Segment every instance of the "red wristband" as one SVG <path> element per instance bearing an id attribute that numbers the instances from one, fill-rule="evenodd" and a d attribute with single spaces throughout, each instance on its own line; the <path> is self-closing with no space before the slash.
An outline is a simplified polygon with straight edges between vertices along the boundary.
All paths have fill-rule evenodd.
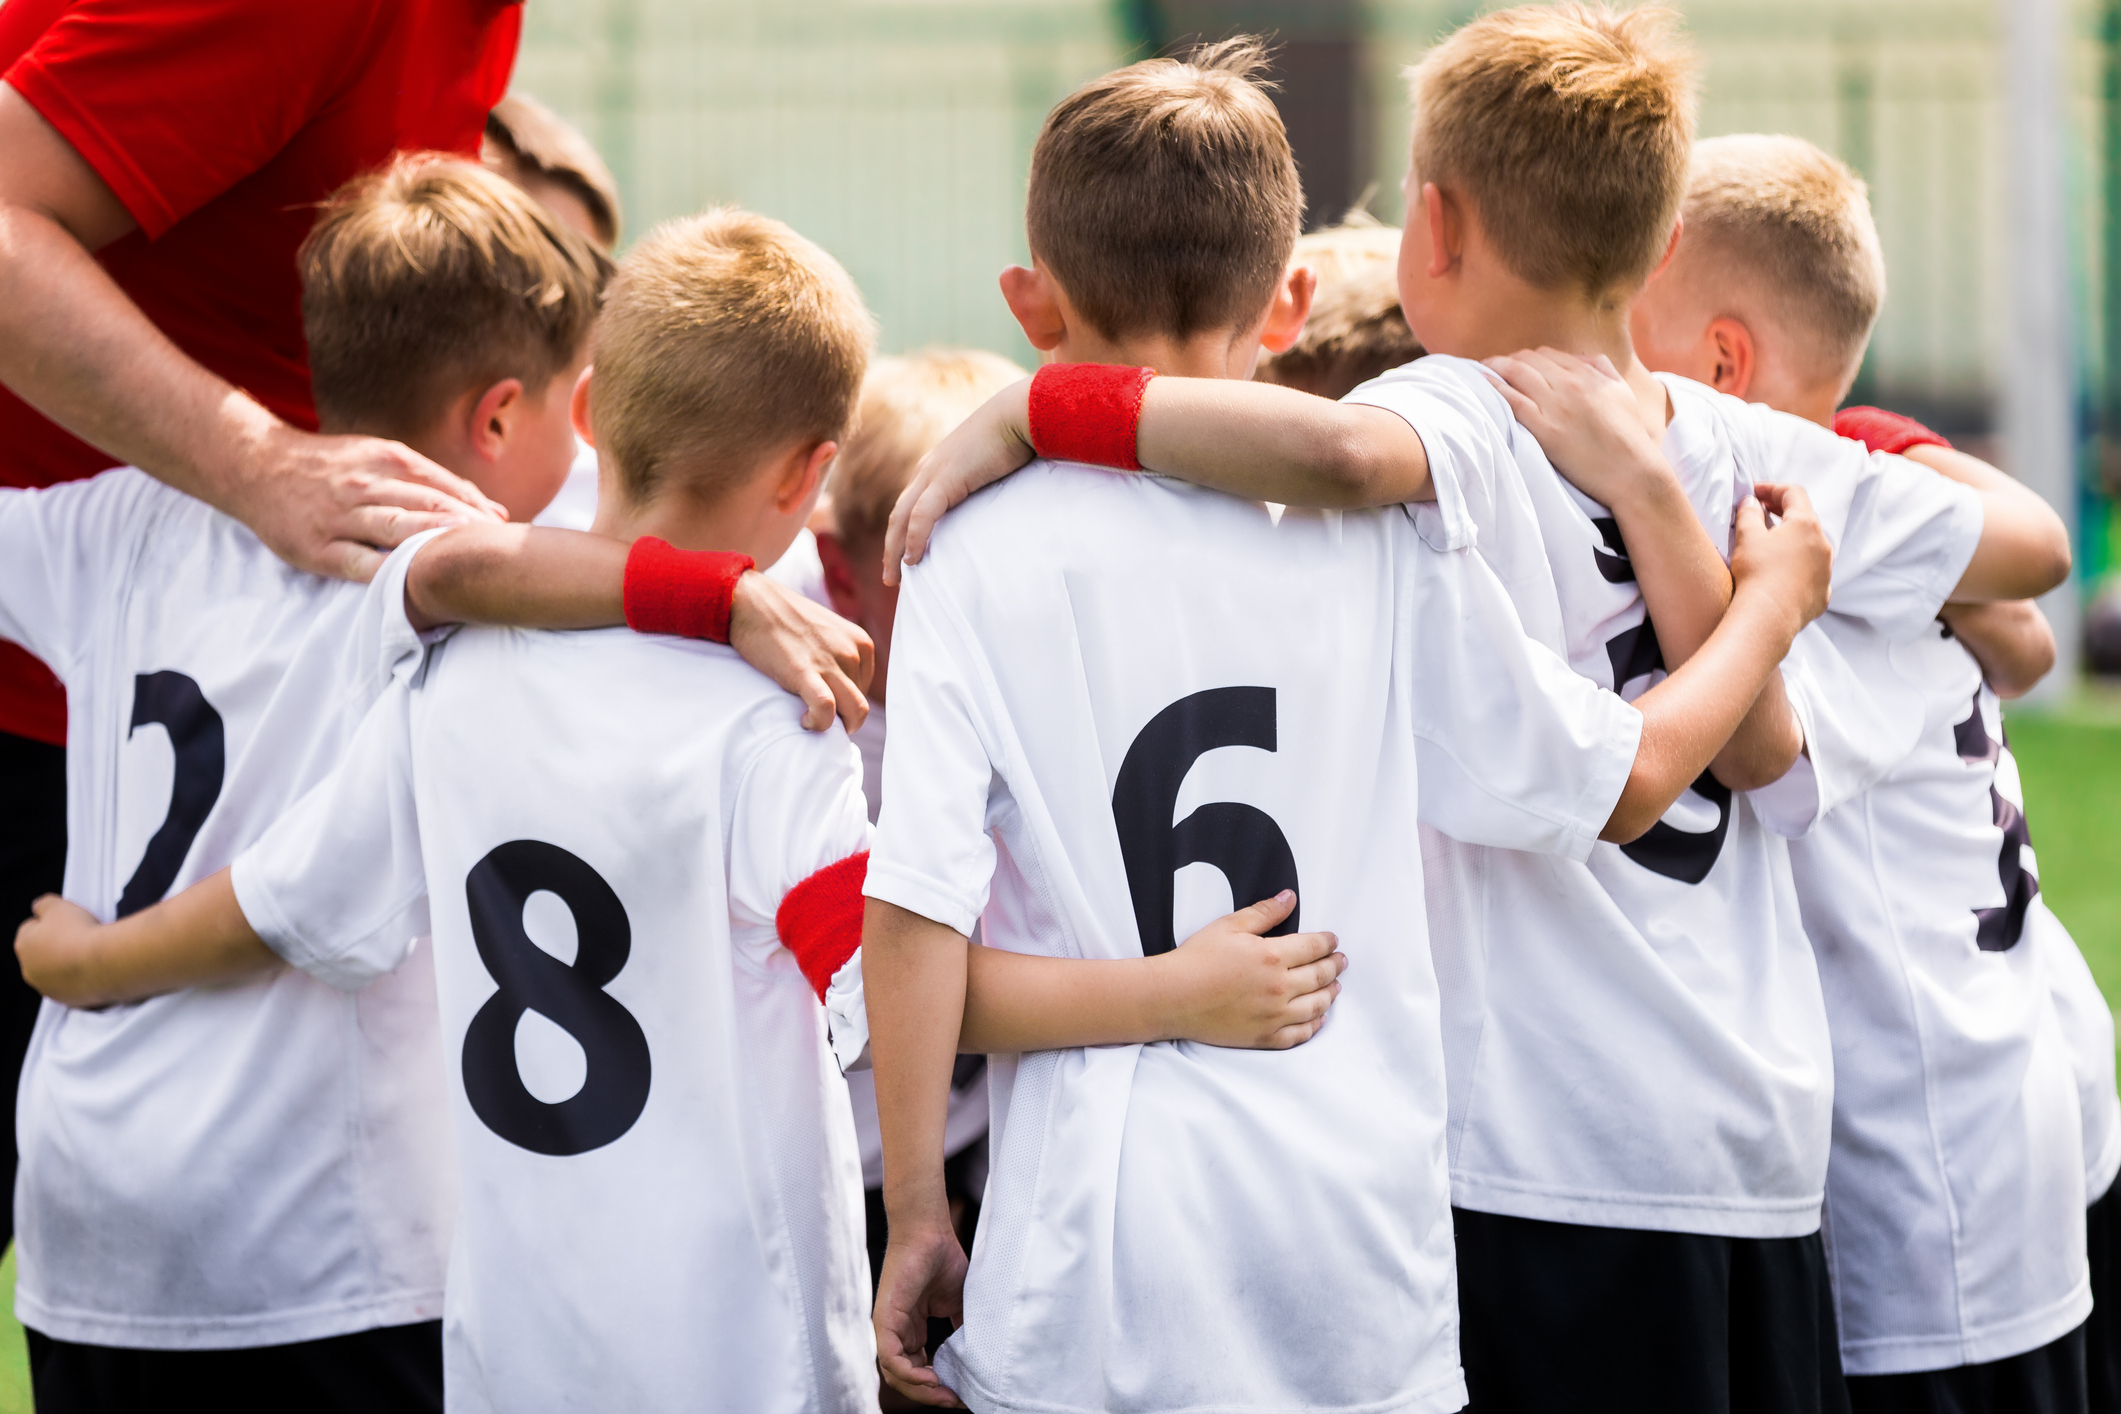
<path id="1" fill-rule="evenodd" d="M 1871 451 L 1900 454 L 1915 446 L 1934 445 L 1951 448 L 1948 440 L 1914 419 L 1875 407 L 1855 406 L 1842 409 L 1834 416 L 1833 429 L 1838 435 L 1863 442 Z"/>
<path id="2" fill-rule="evenodd" d="M 644 536 L 633 543 L 622 582 L 626 625 L 640 633 L 667 634 L 728 643 L 737 581 L 756 565 L 751 556 L 730 552 L 690 552 L 677 549 L 659 538 Z"/>
<path id="3" fill-rule="evenodd" d="M 796 957 L 799 968 L 823 1002 L 832 978 L 860 946 L 864 906 L 863 888 L 869 854 L 865 850 L 819 870 L 790 889 L 777 911 L 776 924 L 781 941 Z"/>
<path id="4" fill-rule="evenodd" d="M 1156 370 L 1141 367 L 1086 364 L 1048 364 L 1036 372 L 1030 389 L 1028 421 L 1031 444 L 1039 456 L 1127 470 L 1141 470 L 1136 455 L 1136 435 L 1144 394 Z"/>

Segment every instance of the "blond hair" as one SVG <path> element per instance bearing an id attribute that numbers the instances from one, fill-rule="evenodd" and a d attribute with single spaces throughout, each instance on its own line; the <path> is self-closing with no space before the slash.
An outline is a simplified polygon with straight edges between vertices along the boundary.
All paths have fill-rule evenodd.
<path id="1" fill-rule="evenodd" d="M 1264 314 L 1284 272 L 1304 207 L 1300 182 L 1281 118 L 1257 77 L 1267 59 L 1258 40 L 1238 37 L 1195 51 L 1187 60 L 1149 59 L 1088 83 L 1057 105 L 1045 120 L 1032 156 L 1026 219 L 1030 251 L 1056 279 L 1081 317 L 1107 339 L 1152 332 L 1177 338 L 1247 325 Z"/>
<path id="2" fill-rule="evenodd" d="M 482 145 L 482 162 L 521 185 L 527 178 L 548 181 L 572 193 L 583 203 L 605 249 L 615 246 L 620 232 L 620 205 L 616 182 L 601 156 L 579 131 L 537 100 L 519 92 L 505 96 L 488 115 Z"/>
<path id="3" fill-rule="evenodd" d="M 849 430 L 875 326 L 853 281 L 830 255 L 780 222 L 728 206 L 661 224 L 639 243 L 617 270 L 595 331 L 595 375 L 590 386 L 591 420 L 599 451 L 629 501 L 644 506 L 676 480 L 695 497 L 711 500 L 741 482 L 761 456 L 787 444 L 836 440 Z"/>
<path id="4" fill-rule="evenodd" d="M 1696 144 L 1685 203 L 1681 256 L 1690 284 L 1707 296 L 1711 287 L 1744 286 L 1788 338 L 1804 372 L 1817 378 L 1846 377 L 1860 360 L 1885 297 L 1885 266 L 1864 183 L 1843 162 L 1795 136 L 1731 135 Z"/>
<path id="5" fill-rule="evenodd" d="M 341 187 L 327 201 L 296 256 L 303 286 L 302 307 L 316 407 L 325 426 L 408 438 L 422 433 L 462 392 L 515 377 L 535 392 L 577 360 L 596 316 L 598 296 L 612 269 L 609 259 L 519 189 L 473 163 L 446 154 L 411 154 Z"/>
<path id="6" fill-rule="evenodd" d="M 1511 270 L 1535 287 L 1603 299 L 1643 282 L 1661 256 L 1684 192 L 1694 121 L 1694 57 L 1673 35 L 1677 16 L 1662 7 L 1617 12 L 1600 4 L 1515 7 L 1476 19 L 1446 39 L 1409 73 L 1414 89 L 1413 162 L 1418 178 L 1470 201 L 1485 236 Z"/>
<path id="7" fill-rule="evenodd" d="M 994 393 L 1026 376 L 1025 371 L 1001 356 L 979 350 L 931 349 L 877 359 L 862 384 L 857 429 L 836 456 L 829 485 L 831 518 L 842 542 L 865 543 L 882 538 L 894 503 L 910 480 L 917 462 Z"/>
<path id="8" fill-rule="evenodd" d="M 1377 375 L 1424 355 L 1403 314 L 1397 282 L 1397 260 L 1402 231 L 1383 225 L 1365 212 L 1355 211 L 1340 225 L 1304 235 L 1297 240 L 1291 264 L 1312 269 L 1319 283 L 1311 311 L 1297 342 L 1282 354 L 1263 356 L 1254 377 L 1336 400 Z"/>

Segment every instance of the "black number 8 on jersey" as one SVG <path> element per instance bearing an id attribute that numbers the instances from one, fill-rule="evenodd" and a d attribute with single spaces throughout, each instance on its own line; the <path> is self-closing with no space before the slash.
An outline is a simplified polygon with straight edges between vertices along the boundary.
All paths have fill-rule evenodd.
<path id="1" fill-rule="evenodd" d="M 1250 686 L 1213 689 L 1186 696 L 1157 713 L 1130 744 L 1114 786 L 1113 811 L 1144 955 L 1168 952 L 1176 946 L 1173 924 L 1176 870 L 1192 863 L 1210 863 L 1225 875 L 1238 909 L 1298 885 L 1293 852 L 1278 824 L 1263 811 L 1241 802 L 1206 802 L 1174 826 L 1171 821 L 1184 779 L 1200 756 L 1218 747 L 1247 746 L 1271 752 L 1277 751 L 1276 699 L 1273 688 Z M 1300 930 L 1298 909 L 1268 933 L 1284 936 Z"/>
<path id="2" fill-rule="evenodd" d="M 587 863 L 565 849 L 537 840 L 515 840 L 496 847 L 471 869 L 465 883 L 474 944 L 499 989 L 471 1019 L 461 1054 L 466 1099 L 481 1121 L 503 1139 L 536 1153 L 559 1156 L 579 1155 L 611 1143 L 631 1128 L 645 1108 L 650 1086 L 650 1054 L 641 1026 L 622 1004 L 603 990 L 626 964 L 630 951 L 630 923 L 613 888 Z M 579 1092 L 555 1104 L 532 1096 L 522 1080 L 515 1054 L 516 1029 L 526 1011 L 537 1011 L 569 1033 L 586 1053 L 586 1077 Z M 574 919 L 579 944 L 574 964 L 565 964 L 534 943 L 523 927 L 524 903 L 537 891 L 549 891 L 563 901 Z"/>

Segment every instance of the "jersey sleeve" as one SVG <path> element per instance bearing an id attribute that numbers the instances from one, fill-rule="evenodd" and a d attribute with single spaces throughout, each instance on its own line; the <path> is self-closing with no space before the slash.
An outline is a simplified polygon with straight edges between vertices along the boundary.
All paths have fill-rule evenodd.
<path id="1" fill-rule="evenodd" d="M 266 165 L 334 96 L 363 54 L 376 6 L 342 0 L 295 4 L 260 0 L 76 0 L 5 73 L 4 79 L 47 120 L 104 182 L 151 239 Z"/>
<path id="2" fill-rule="evenodd" d="M 437 537 L 446 533 L 446 528 L 422 532 L 406 540 L 391 552 L 366 588 L 356 630 L 357 640 L 350 645 L 349 678 L 366 697 L 379 696 L 390 682 L 415 670 L 424 659 L 426 649 L 452 635 L 459 625 L 446 625 L 423 631 L 413 626 L 405 602 L 405 585 L 414 558 Z"/>
<path id="3" fill-rule="evenodd" d="M 1894 637 L 1908 637 L 1936 617 L 1971 561 L 1982 535 L 1983 517 L 1979 496 L 1970 488 L 1899 456 L 1871 451 L 1805 420 L 1760 407 L 1748 411 L 1764 423 L 1759 464 L 1745 469 L 1760 480 L 1794 482 L 1805 487 L 1834 546 L 1830 609 L 1865 622 Z"/>
<path id="4" fill-rule="evenodd" d="M 792 729 L 769 739 L 743 767 L 731 804 L 726 839 L 731 945 L 738 955 L 761 967 L 782 946 L 778 929 L 783 905 L 796 890 L 869 848 L 869 830 L 858 755 L 842 730 L 835 726 L 817 734 Z"/>
<path id="5" fill-rule="evenodd" d="M 1915 749 L 1928 707 L 1922 692 L 1891 667 L 1893 635 L 1860 620 L 1830 611 L 1799 632 L 1781 667 L 1787 696 L 1804 735 L 1803 753 L 1783 779 L 1748 793 L 1757 815 L 1771 831 L 1788 838 L 1802 838 L 1827 814 L 1878 782 Z"/>
<path id="6" fill-rule="evenodd" d="M 166 497 L 176 495 L 135 470 L 121 469 L 82 481 L 36 490 L 0 489 L 0 634 L 40 658 L 64 681 L 89 645 L 87 639 L 96 615 L 115 601 L 114 586 L 125 583 L 139 549 Z"/>
<path id="7" fill-rule="evenodd" d="M 231 881 L 244 916 L 266 945 L 291 965 L 342 991 L 356 991 L 399 967 L 417 939 L 431 931 L 411 760 L 411 685 L 398 681 L 369 709 L 339 765 L 235 860 Z"/>
<path id="8" fill-rule="evenodd" d="M 1415 526 L 1424 541 L 1438 550 L 1464 548 L 1477 543 L 1477 525 L 1491 523 L 1498 475 L 1510 459 L 1509 432 L 1512 421 L 1507 408 L 1474 364 L 1432 356 L 1383 374 L 1351 391 L 1342 402 L 1380 408 L 1404 419 L 1424 444 L 1436 501 L 1411 506 Z"/>
<path id="9" fill-rule="evenodd" d="M 988 819 L 991 789 L 998 772 L 980 704 L 984 697 L 981 661 L 932 559 L 908 570 L 894 620 L 889 736 L 882 765 L 882 810 L 865 886 L 866 894 L 970 936 L 987 902 L 997 857 Z"/>
<path id="10" fill-rule="evenodd" d="M 1587 859 L 1627 784 L 1640 741 L 1642 715 L 1623 699 L 1575 673 L 1560 656 L 1528 635 L 1499 579 L 1472 550 L 1437 551 L 1423 543 L 1408 556 L 1413 604 L 1402 625 L 1396 678 L 1409 695 L 1417 752 L 1420 818 L 1426 824 L 1462 842 Z"/>

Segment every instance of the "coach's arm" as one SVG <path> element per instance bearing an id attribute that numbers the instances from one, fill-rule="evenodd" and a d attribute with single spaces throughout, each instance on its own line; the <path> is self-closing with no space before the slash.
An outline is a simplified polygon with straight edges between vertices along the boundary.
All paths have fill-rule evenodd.
<path id="1" fill-rule="evenodd" d="M 0 384 L 82 439 L 243 521 L 291 565 L 320 574 L 366 580 L 381 563 L 380 551 L 421 530 L 467 519 L 502 518 L 477 489 L 401 444 L 371 437 L 314 435 L 293 427 L 183 353 L 120 289 L 92 254 L 134 229 L 133 219 L 108 186 L 66 140 L 14 88 L 0 83 Z"/>

